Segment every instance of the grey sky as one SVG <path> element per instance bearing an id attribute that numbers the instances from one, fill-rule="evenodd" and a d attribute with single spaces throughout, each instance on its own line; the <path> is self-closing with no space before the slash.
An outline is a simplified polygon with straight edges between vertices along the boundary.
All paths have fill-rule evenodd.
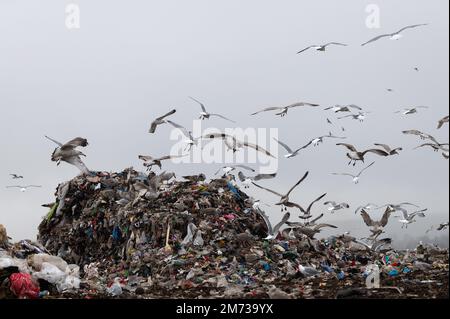
<path id="1" fill-rule="evenodd" d="M 387 159 L 369 156 L 377 162 L 357 187 L 344 177 L 331 176 L 330 172 L 353 171 L 347 164 L 345 150 L 335 146 L 335 141 L 327 141 L 321 148 L 307 150 L 301 156 L 288 161 L 280 159 L 279 178 L 262 184 L 280 191 L 286 190 L 308 170 L 312 171 L 309 178 L 293 195 L 293 200 L 304 205 L 326 191 L 328 200 L 347 201 L 354 207 L 369 201 L 379 203 L 411 201 L 430 209 L 430 217 L 403 232 L 412 236 L 430 225 L 448 220 L 449 163 L 429 150 L 411 151 L 419 140 L 400 134 L 403 129 L 419 129 L 434 135 L 443 142 L 448 142 L 448 126 L 437 132 L 437 120 L 448 114 L 449 96 L 448 0 L 363 1 L 359 0 L 284 1 L 246 0 L 211 1 L 207 0 L 174 1 L 48 0 L 35 1 L 3 0 L 0 4 L 0 145 L 3 155 L 0 160 L 0 221 L 16 239 L 35 236 L 37 226 L 47 211 L 39 205 L 52 201 L 56 185 L 78 174 L 77 169 L 63 163 L 59 168 L 49 159 L 54 146 L 42 137 L 47 134 L 63 141 L 80 135 L 89 139 L 86 164 L 93 170 L 117 171 L 132 166 L 140 168 L 137 154 L 166 155 L 170 150 L 170 127 L 163 127 L 153 137 L 147 133 L 151 120 L 174 107 L 179 110 L 173 120 L 187 126 L 198 116 L 199 107 L 187 98 L 192 95 L 205 102 L 210 109 L 237 120 L 240 127 L 280 127 L 280 139 L 294 146 L 303 144 L 313 137 L 325 134 L 331 129 L 324 119 L 332 115 L 321 110 L 326 106 L 355 103 L 373 112 L 363 124 L 349 120 L 341 122 L 346 128 L 347 141 L 363 149 L 379 142 L 407 148 L 400 156 Z M 322 104 L 321 109 L 294 109 L 284 120 L 267 113 L 252 118 L 248 115 L 264 107 L 289 104 L 300 100 Z M 354 233 L 367 234 L 361 219 L 351 210 L 326 218 L 342 227 L 339 232 L 352 228 Z M 430 23 L 427 27 L 406 31 L 405 38 L 398 42 L 380 41 L 365 47 L 359 45 L 378 34 L 396 31 L 407 24 Z M 8 173 L 22 173 L 27 178 L 21 183 L 41 184 L 45 187 L 24 194 L 1 187 L 17 183 L 9 179 Z M 65 26 L 65 6 L 69 3 L 79 4 L 81 11 L 81 29 L 69 31 Z M 365 8 L 372 2 L 381 7 L 381 29 L 367 29 Z M 333 47 L 325 54 L 312 51 L 296 56 L 297 51 L 309 45 L 331 41 L 349 43 L 350 47 Z M 176 166 L 169 164 L 166 168 L 181 175 L 203 171 L 212 176 L 218 166 L 190 165 Z M 427 105 L 433 108 L 407 118 L 392 113 L 404 106 Z M 276 199 L 270 194 L 251 189 L 247 192 L 272 204 Z M 211 120 L 203 125 L 224 128 L 228 122 Z M 393 219 L 389 232 L 400 234 L 400 224 Z M 281 216 L 277 207 L 269 210 L 275 219 Z M 394 88 L 394 93 L 388 93 L 385 88 Z"/>

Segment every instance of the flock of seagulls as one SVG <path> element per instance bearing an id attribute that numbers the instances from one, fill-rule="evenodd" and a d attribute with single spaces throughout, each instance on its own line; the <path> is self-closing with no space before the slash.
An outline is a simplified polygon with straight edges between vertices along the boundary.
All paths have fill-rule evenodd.
<path id="1" fill-rule="evenodd" d="M 291 199 L 293 193 L 305 180 L 310 175 L 308 170 L 285 194 L 255 183 L 276 178 L 278 174 L 256 174 L 256 170 L 246 165 L 230 165 L 219 168 L 216 175 L 222 172 L 225 179 L 230 183 L 240 182 L 245 188 L 256 187 L 276 196 L 278 200 L 274 205 L 279 206 L 284 214 L 280 222 L 273 227 L 268 216 L 261 208 L 261 201 L 253 199 L 253 208 L 261 215 L 267 227 L 267 240 L 272 240 L 282 236 L 289 238 L 304 238 L 312 239 L 325 228 L 338 228 L 333 225 L 325 223 L 317 223 L 325 216 L 324 212 L 314 217 L 313 207 L 327 196 L 327 193 L 321 194 L 305 208 Z M 139 154 L 138 158 L 150 172 L 154 167 L 162 168 L 164 162 L 188 156 L 193 147 L 197 146 L 200 140 L 221 140 L 229 151 L 236 152 L 244 148 L 252 149 L 275 159 L 273 154 L 259 145 L 240 140 L 234 136 L 222 133 L 216 133 L 194 137 L 192 131 L 170 119 L 178 112 L 175 108 L 151 122 L 149 133 L 154 135 L 159 127 L 166 125 L 173 127 L 183 135 L 186 154 L 170 155 L 159 157 Z M 381 206 L 371 203 L 356 208 L 355 214 L 359 213 L 371 233 L 371 237 L 360 239 L 350 239 L 372 250 L 376 250 L 392 242 L 389 238 L 379 239 L 390 219 L 392 213 L 401 212 L 399 221 L 405 229 L 419 218 L 425 218 L 427 210 L 410 203 L 388 204 Z M 51 156 L 51 160 L 59 165 L 62 161 L 75 166 L 85 175 L 92 174 L 82 160 L 86 155 L 78 149 L 89 146 L 87 139 L 78 137 L 64 144 L 46 136 L 45 137 L 57 145 Z M 404 147 L 392 147 L 387 144 L 375 143 L 373 147 L 362 150 L 349 143 L 337 143 L 336 146 L 341 146 L 347 149 L 346 157 L 350 160 L 347 165 L 356 166 L 358 162 L 364 163 L 369 154 L 384 158 L 400 154 Z M 275 141 L 286 151 L 285 158 L 290 159 L 297 157 L 309 147 L 317 147 L 327 139 L 344 139 L 348 138 L 330 133 L 311 139 L 303 146 L 294 148 L 276 138 Z M 352 119 L 363 123 L 370 112 L 355 104 L 330 106 L 323 109 L 341 115 L 338 119 Z M 416 130 L 403 131 L 403 134 L 417 136 L 425 142 L 414 149 L 429 147 L 436 152 L 441 152 L 444 158 L 449 159 L 449 143 L 439 143 L 432 135 Z M 153 178 L 150 183 L 143 182 L 133 184 L 135 189 L 149 199 L 157 198 L 160 182 L 170 180 L 175 174 L 166 172 Z M 305 102 L 297 102 L 286 106 L 267 107 L 250 115 L 254 116 L 264 113 L 273 112 L 275 116 L 286 117 L 290 110 L 298 108 L 318 108 L 321 104 Z M 236 122 L 221 114 L 208 112 L 205 104 L 194 98 L 188 97 L 200 106 L 200 120 L 219 119 L 232 123 Z M 405 27 L 394 33 L 380 35 L 362 44 L 364 46 L 386 38 L 399 41 L 404 31 L 428 25 L 426 24 L 417 24 Z M 328 200 L 323 203 L 328 213 L 332 214 L 350 209 L 349 203 Z M 339 42 L 331 42 L 321 45 L 311 45 L 296 53 L 300 54 L 312 49 L 325 53 L 330 46 L 346 47 L 349 45 Z M 374 161 L 356 173 L 332 173 L 332 175 L 350 176 L 355 184 L 358 184 L 363 173 L 375 165 Z M 417 113 L 421 109 L 430 108 L 425 106 L 415 106 L 395 112 L 406 116 Z M 307 276 L 312 276 L 318 273 L 313 267 L 300 266 L 300 271 Z M 203 173 L 197 176 L 185 176 L 184 178 L 191 181 L 202 182 L 207 178 Z M 377 220 L 370 216 L 369 212 L 380 209 L 385 209 L 381 219 Z M 292 215 L 289 209 L 298 209 L 300 213 L 298 222 L 290 221 Z M 440 129 L 450 121 L 448 115 L 438 121 L 437 128 Z M 19 186 L 15 185 L 7 188 L 18 188 L 23 191 L 41 186 L 37 185 Z M 438 225 L 437 230 L 445 230 L 449 222 Z M 23 179 L 23 175 L 11 174 L 12 179 Z M 327 124 L 334 125 L 331 120 L 327 118 Z M 414 207 L 415 211 L 409 212 L 409 207 Z M 416 66 L 413 70 L 420 71 Z M 340 128 L 345 133 L 345 127 Z M 394 89 L 387 89 L 389 93 Z M 250 172 L 246 175 L 243 171 Z"/>

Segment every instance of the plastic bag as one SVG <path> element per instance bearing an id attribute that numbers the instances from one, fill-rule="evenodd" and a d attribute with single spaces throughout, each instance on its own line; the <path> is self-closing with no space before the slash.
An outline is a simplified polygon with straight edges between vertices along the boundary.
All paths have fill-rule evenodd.
<path id="1" fill-rule="evenodd" d="M 16 296 L 21 299 L 39 299 L 40 290 L 37 284 L 33 282 L 32 278 L 30 274 L 22 273 L 16 273 L 11 275 L 9 279 L 10 281 L 10 289 L 12 293 Z"/>

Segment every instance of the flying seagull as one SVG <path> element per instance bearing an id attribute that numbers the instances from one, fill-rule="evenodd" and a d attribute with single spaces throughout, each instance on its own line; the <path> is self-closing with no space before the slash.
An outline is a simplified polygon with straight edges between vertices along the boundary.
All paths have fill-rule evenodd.
<path id="1" fill-rule="evenodd" d="M 240 168 L 253 172 L 255 172 L 256 171 L 252 168 L 245 165 L 231 165 L 229 166 L 225 166 L 218 170 L 215 174 L 216 175 L 218 175 L 221 170 L 223 171 L 225 176 L 230 174 L 230 173 L 234 171 L 238 168 Z"/>
<path id="2" fill-rule="evenodd" d="M 363 123 L 367 116 L 367 114 L 370 114 L 370 112 L 359 112 L 356 114 L 352 114 L 340 117 L 338 117 L 338 119 L 351 118 L 354 120 L 357 120 Z"/>
<path id="3" fill-rule="evenodd" d="M 57 144 L 59 147 L 55 149 L 52 155 L 51 160 L 55 162 L 60 165 L 61 160 L 77 167 L 83 174 L 87 175 L 91 174 L 89 170 L 86 166 L 81 159 L 81 156 L 87 156 L 81 152 L 76 149 L 79 147 L 85 147 L 89 145 L 87 139 L 78 137 L 70 141 L 65 144 L 63 144 L 47 136 L 44 137 Z"/>
<path id="4" fill-rule="evenodd" d="M 11 174 L 9 175 L 13 178 L 11 179 L 23 179 L 24 177 L 20 175 L 15 174 Z"/>
<path id="5" fill-rule="evenodd" d="M 274 138 L 274 140 L 278 142 L 278 143 L 289 153 L 283 156 L 286 158 L 292 158 L 298 156 L 300 151 L 308 147 L 311 143 L 312 142 L 310 142 L 304 146 L 301 147 L 294 151 L 286 144 Z"/>
<path id="6" fill-rule="evenodd" d="M 291 208 L 294 207 L 299 209 L 303 212 L 304 210 L 300 205 L 290 202 L 289 195 L 308 177 L 309 173 L 310 172 L 306 172 L 304 176 L 286 193 L 288 194 L 283 195 L 275 191 L 265 188 L 254 183 L 252 184 L 259 188 L 267 191 L 279 197 L 280 197 L 280 201 L 276 204 L 275 205 L 281 206 L 283 211 L 284 207 L 287 211 L 287 207 Z"/>
<path id="7" fill-rule="evenodd" d="M 200 119 L 203 120 L 208 119 L 211 117 L 218 117 L 230 122 L 235 123 L 237 123 L 236 122 L 223 116 L 219 114 L 215 114 L 207 112 L 205 105 L 203 103 L 192 97 L 189 98 L 196 102 L 201 106 L 202 110 L 202 111 L 200 114 Z"/>
<path id="8" fill-rule="evenodd" d="M 161 170 L 162 166 L 162 161 L 170 160 L 178 158 L 182 158 L 188 156 L 188 154 L 184 154 L 186 155 L 172 155 L 164 156 L 159 158 L 155 158 L 151 156 L 147 156 L 141 155 L 140 154 L 138 158 L 143 161 L 144 161 L 144 166 L 149 170 L 151 170 L 153 166 L 158 166 Z"/>
<path id="9" fill-rule="evenodd" d="M 449 226 L 449 222 L 444 223 L 440 224 L 436 230 L 439 231 L 447 229 Z"/>
<path id="10" fill-rule="evenodd" d="M 442 128 L 444 124 L 449 122 L 449 116 L 445 116 L 445 117 L 440 120 L 439 120 L 438 124 L 437 129 L 441 129 Z"/>
<path id="11" fill-rule="evenodd" d="M 415 24 L 417 25 L 413 25 L 407 26 L 403 28 L 396 32 L 389 34 L 384 34 L 376 37 L 372 39 L 367 42 L 362 44 L 362 46 L 372 43 L 379 40 L 383 38 L 387 38 L 388 37 L 392 40 L 398 40 L 404 36 L 400 33 L 408 29 L 416 28 L 421 26 L 425 26 L 429 24 Z"/>
<path id="12" fill-rule="evenodd" d="M 308 223 L 304 224 L 296 222 L 294 223 L 287 222 L 286 224 L 299 235 L 304 235 L 308 237 L 309 238 L 313 239 L 316 234 L 320 233 L 323 228 L 332 228 L 336 229 L 337 227 L 333 225 L 329 224 L 321 223 L 323 224 Z M 321 218 L 322 216 L 323 215 L 319 216 Z"/>
<path id="13" fill-rule="evenodd" d="M 427 216 L 424 213 L 429 209 L 424 209 L 412 213 L 410 214 L 405 210 L 402 211 L 403 215 L 403 218 L 398 221 L 401 223 L 402 223 L 402 228 L 408 228 L 408 225 L 415 222 L 415 219 L 413 218 L 417 217 L 415 216 L 423 218 Z"/>
<path id="14" fill-rule="evenodd" d="M 401 202 L 403 203 L 395 204 L 388 204 L 375 208 L 377 209 L 386 208 L 392 212 L 395 212 L 399 211 L 403 212 L 407 209 L 404 208 L 404 206 L 411 206 L 416 208 L 420 208 L 420 207 L 412 203 L 408 202 Z"/>
<path id="15" fill-rule="evenodd" d="M 368 153 L 373 153 L 379 156 L 383 156 L 385 157 L 390 155 L 386 152 L 386 151 L 378 149 L 369 149 L 365 151 L 358 151 L 353 145 L 344 143 L 339 143 L 335 145 L 346 147 L 350 152 L 346 154 L 347 156 L 350 160 L 349 165 L 353 162 L 353 166 L 355 166 L 357 161 L 362 161 L 363 163 L 365 159 L 365 155 Z"/>
<path id="16" fill-rule="evenodd" d="M 331 45 L 342 46 L 349 46 L 346 44 L 335 42 L 331 42 L 323 45 L 313 45 L 306 47 L 308 48 L 303 49 L 296 54 L 298 54 L 302 53 L 310 49 L 314 49 L 318 51 L 325 52 L 327 47 Z"/>
<path id="17" fill-rule="evenodd" d="M 390 155 L 388 156 L 399 155 L 399 153 L 398 152 L 403 150 L 403 148 L 402 147 L 392 148 L 388 145 L 379 143 L 376 143 L 373 145 L 381 147 Z"/>
<path id="18" fill-rule="evenodd" d="M 15 186 L 8 186 L 5 188 L 19 188 L 21 192 L 25 192 L 30 188 L 40 188 L 43 186 L 37 185 L 32 185 L 22 186 L 19 185 Z"/>
<path id="19" fill-rule="evenodd" d="M 385 246 L 390 244 L 392 243 L 392 239 L 390 238 L 386 238 L 378 240 L 376 239 L 372 239 L 370 244 L 361 240 L 355 239 L 351 240 L 354 242 L 360 244 L 364 246 L 369 250 L 377 252 L 378 251 Z"/>
<path id="20" fill-rule="evenodd" d="M 244 147 L 255 149 L 257 151 L 263 153 L 268 156 L 273 158 L 277 158 L 274 156 L 268 151 L 256 144 L 250 143 L 246 141 L 243 142 L 238 140 L 236 137 L 222 133 L 211 133 L 213 134 L 209 134 L 202 137 L 204 139 L 222 139 L 229 150 L 236 152 L 240 149 Z"/>
<path id="21" fill-rule="evenodd" d="M 332 213 L 333 213 L 340 210 L 345 209 L 351 208 L 349 204 L 344 202 L 342 203 L 338 203 L 334 201 L 328 201 L 324 203 L 324 205 L 328 205 L 328 211 Z"/>
<path id="22" fill-rule="evenodd" d="M 369 203 L 363 206 L 359 206 L 355 211 L 355 215 L 356 214 L 362 210 L 363 208 L 366 211 L 368 211 L 373 209 L 377 209 L 379 206 L 377 204 Z"/>
<path id="23" fill-rule="evenodd" d="M 435 138 L 431 135 L 414 129 L 415 130 L 408 130 L 402 131 L 403 134 L 408 135 L 414 135 L 418 136 L 423 140 L 430 140 L 436 143 L 437 144 L 439 144 Z"/>
<path id="24" fill-rule="evenodd" d="M 282 117 L 286 116 L 289 110 L 290 109 L 298 107 L 306 106 L 313 107 L 317 107 L 320 105 L 316 104 L 303 102 L 299 102 L 287 106 L 279 107 L 269 107 L 262 110 L 254 113 L 250 115 L 256 115 L 265 112 L 274 111 L 278 111 L 280 112 L 275 114 L 278 115 Z"/>
<path id="25" fill-rule="evenodd" d="M 259 174 L 255 176 L 251 177 L 249 177 L 245 176 L 242 172 L 239 172 L 238 175 L 239 179 L 245 186 L 243 187 L 247 188 L 251 187 L 250 186 L 254 181 L 258 181 L 262 180 L 271 179 L 275 178 L 277 175 L 277 173 L 269 174 Z"/>
<path id="26" fill-rule="evenodd" d="M 402 110 L 394 112 L 395 113 L 402 113 L 402 115 L 409 115 L 413 114 L 418 113 L 418 109 L 427 109 L 430 107 L 426 106 L 417 106 L 415 107 L 405 108 Z"/>
<path id="27" fill-rule="evenodd" d="M 197 139 L 194 138 L 191 131 L 188 130 L 184 127 L 172 121 L 168 120 L 167 123 L 168 123 L 179 130 L 183 134 L 185 138 L 184 142 L 186 145 L 186 150 L 189 151 L 191 150 L 194 145 L 197 145 Z"/>
<path id="28" fill-rule="evenodd" d="M 305 146 L 313 145 L 314 147 L 318 146 L 322 143 L 324 143 L 324 139 L 328 138 L 341 139 L 346 139 L 346 137 L 342 137 L 333 135 L 330 131 L 328 135 L 326 135 L 320 136 L 313 139 Z"/>
<path id="29" fill-rule="evenodd" d="M 314 204 L 318 202 L 322 199 L 328 194 L 326 193 L 323 194 L 317 198 L 312 202 L 310 204 L 307 208 L 306 210 L 302 209 L 301 210 L 303 214 L 304 215 L 299 218 L 303 219 L 310 219 L 312 216 L 311 211 Z"/>
<path id="30" fill-rule="evenodd" d="M 374 239 L 378 237 L 384 230 L 384 228 L 388 223 L 392 210 L 388 208 L 387 208 L 380 221 L 374 221 L 364 209 L 361 210 L 361 215 L 366 225 L 369 227 L 372 234 L 372 238 Z"/>
<path id="31" fill-rule="evenodd" d="M 167 123 L 165 119 L 170 116 L 176 113 L 176 112 L 175 108 L 168 113 L 156 119 L 151 123 L 151 127 L 149 131 L 151 134 L 155 133 L 158 126 Z"/>
<path id="32" fill-rule="evenodd" d="M 323 110 L 331 110 L 336 113 L 343 112 L 351 112 L 351 109 L 356 109 L 360 111 L 364 110 L 360 107 L 356 105 L 352 104 L 348 105 L 344 105 L 346 106 L 338 105 L 337 105 L 333 107 L 329 107 Z"/>
<path id="33" fill-rule="evenodd" d="M 265 212 L 260 209 L 256 209 L 259 214 L 263 219 L 267 227 L 268 231 L 268 236 L 264 239 L 267 240 L 271 240 L 276 239 L 282 226 L 290 219 L 290 213 L 288 212 L 284 215 L 282 219 L 274 228 Z"/>

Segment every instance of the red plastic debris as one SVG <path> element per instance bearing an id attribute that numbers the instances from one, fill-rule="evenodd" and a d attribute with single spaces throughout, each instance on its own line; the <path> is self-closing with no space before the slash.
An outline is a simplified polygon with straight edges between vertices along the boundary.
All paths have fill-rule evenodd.
<path id="1" fill-rule="evenodd" d="M 20 273 L 15 273 L 10 276 L 10 289 L 14 294 L 16 296 L 21 299 L 38 299 L 40 291 L 39 287 L 33 281 L 30 274 Z"/>

